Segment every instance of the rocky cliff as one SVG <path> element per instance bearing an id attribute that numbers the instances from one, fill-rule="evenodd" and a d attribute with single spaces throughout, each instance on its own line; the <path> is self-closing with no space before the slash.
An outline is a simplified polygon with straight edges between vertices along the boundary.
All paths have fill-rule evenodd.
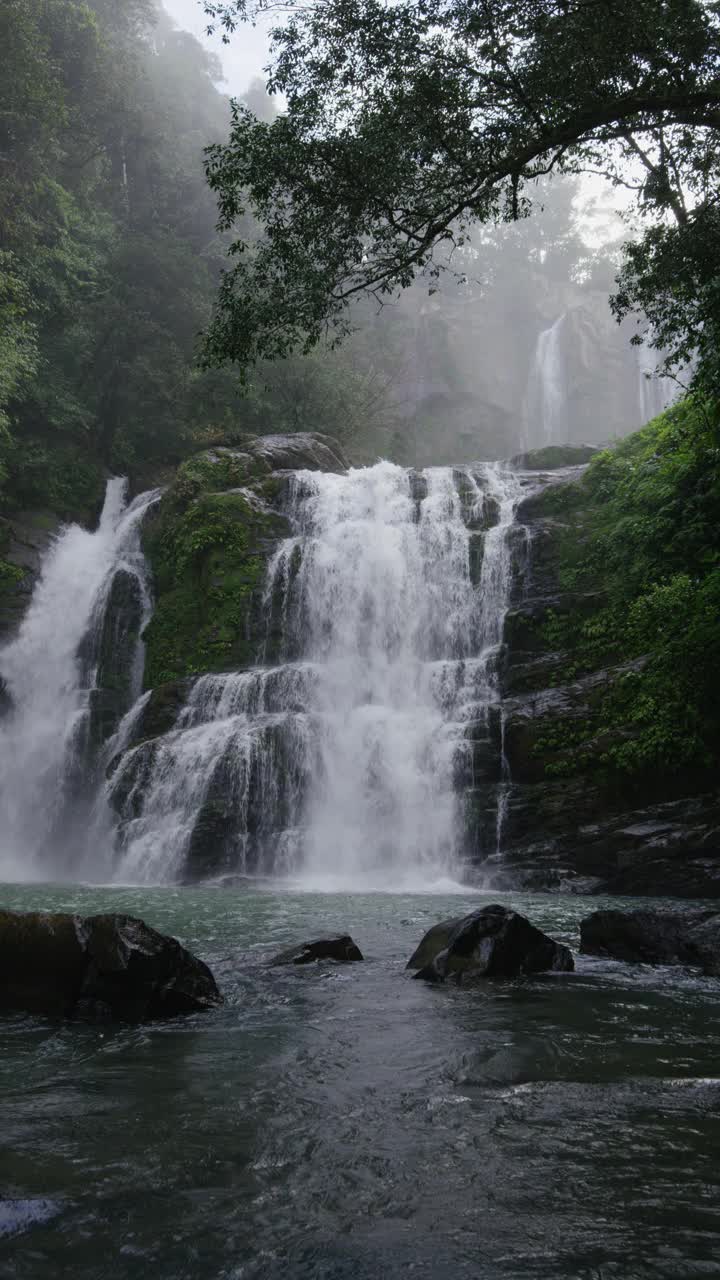
<path id="1" fill-rule="evenodd" d="M 584 467 L 537 473 L 537 483 L 519 508 L 513 607 L 506 620 L 502 710 L 504 749 L 512 782 L 507 795 L 501 857 L 487 864 L 495 884 L 599 892 L 675 895 L 681 897 L 720 897 L 720 800 L 713 761 L 713 705 L 708 697 L 698 709 L 692 705 L 693 686 L 702 687 L 705 665 L 713 665 L 709 645 L 717 645 L 717 612 L 708 614 L 701 653 L 694 659 L 692 601 L 683 620 L 672 598 L 664 605 L 668 614 L 655 616 L 655 633 L 640 630 L 634 621 L 648 599 L 668 591 L 669 547 L 658 547 L 665 568 L 659 586 L 649 583 L 649 559 L 642 567 L 644 586 L 634 585 L 642 526 L 653 527 L 654 505 L 660 506 L 663 539 L 673 518 L 681 525 L 699 517 L 673 442 L 672 483 L 663 478 L 664 436 L 654 428 L 636 438 L 619 458 L 599 458 L 587 474 Z M 622 491 L 621 465 L 632 473 L 627 494 Z M 623 577 L 628 588 L 625 602 L 614 597 Z M 642 492 L 648 475 L 659 495 L 655 505 L 653 491 Z M 671 650 L 672 628 L 680 623 L 679 643 Z M 673 485 L 682 491 L 672 518 Z M 665 661 L 676 664 L 663 684 Z"/>

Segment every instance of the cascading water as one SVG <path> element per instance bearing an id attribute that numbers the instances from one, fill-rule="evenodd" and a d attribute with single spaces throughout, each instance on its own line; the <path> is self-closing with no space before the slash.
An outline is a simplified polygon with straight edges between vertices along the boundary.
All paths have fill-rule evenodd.
<path id="1" fill-rule="evenodd" d="M 282 665 L 202 678 L 195 683 L 172 732 L 128 750 L 110 782 L 110 803 L 120 813 L 118 877 L 129 880 L 170 881 L 221 873 L 300 874 L 308 885 L 382 888 L 431 883 L 461 873 L 465 822 L 459 788 L 477 782 L 478 742 L 491 739 L 498 698 L 495 671 L 510 583 L 511 559 L 507 535 L 521 491 L 519 477 L 494 463 L 460 471 L 436 467 L 417 475 L 387 462 L 341 475 L 302 471 L 292 475 L 288 510 L 295 532 L 279 547 L 268 568 L 265 599 L 268 627 L 282 619 Z M 487 788 L 496 804 L 497 779 Z"/>
<path id="2" fill-rule="evenodd" d="M 661 354 L 644 343 L 635 347 L 637 357 L 638 373 L 638 404 L 640 425 L 644 425 L 658 415 L 674 401 L 678 393 L 678 386 L 671 379 L 656 372 L 657 365 Z"/>
<path id="3" fill-rule="evenodd" d="M 81 755 L 87 765 L 88 733 L 100 653 L 100 638 L 107 619 L 107 605 L 118 570 L 136 585 L 138 620 L 127 690 L 127 702 L 139 694 L 142 661 L 139 634 L 150 608 L 139 541 L 140 524 L 149 505 L 159 496 L 157 492 L 143 494 L 126 507 L 126 480 L 110 479 L 98 529 L 91 533 L 74 524 L 64 529 L 47 552 L 30 608 L 15 639 L 0 652 L 0 669 L 11 699 L 11 709 L 0 722 L 0 875 L 27 877 L 56 874 L 63 860 L 58 848 L 71 836 L 66 826 Z"/>
<path id="4" fill-rule="evenodd" d="M 524 411 L 526 442 L 527 447 L 557 443 L 565 443 L 567 439 L 567 413 L 566 404 L 567 394 L 562 347 L 562 332 L 567 312 L 563 312 L 552 325 L 539 334 L 529 377 Z"/>

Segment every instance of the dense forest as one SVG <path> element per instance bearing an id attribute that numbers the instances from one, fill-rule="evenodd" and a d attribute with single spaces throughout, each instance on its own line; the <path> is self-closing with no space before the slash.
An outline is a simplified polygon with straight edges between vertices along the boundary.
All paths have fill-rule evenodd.
<path id="1" fill-rule="evenodd" d="M 263 370 L 243 389 L 233 371 L 202 371 L 198 362 L 200 332 L 209 321 L 226 245 L 216 231 L 217 209 L 203 172 L 203 147 L 227 133 L 229 103 L 217 86 L 221 69 L 193 37 L 176 28 L 155 0 L 132 0 L 119 6 L 110 0 L 9 0 L 0 11 L 0 164 L 0 484 L 5 507 L 46 507 L 63 516 L 91 520 L 98 509 L 108 471 L 150 478 L 205 443 L 231 438 L 241 430 L 293 429 L 310 421 L 318 428 L 342 420 L 346 432 L 382 414 L 383 374 L 340 354 L 329 369 L 319 358 L 288 360 L 272 378 Z M 262 113 L 270 101 L 257 85 L 247 99 Z"/>
<path id="2" fill-rule="evenodd" d="M 0 201 L 0 483 L 3 503 L 14 508 L 49 508 L 63 517 L 93 518 L 101 498 L 103 477 L 110 471 L 148 482 L 201 446 L 257 431 L 330 430 L 363 462 L 382 454 L 406 462 L 500 455 L 518 444 L 526 380 L 538 332 L 566 307 L 602 316 L 617 261 L 617 247 L 590 250 L 577 229 L 576 188 L 570 179 L 546 189 L 537 219 L 485 232 L 465 258 L 464 283 L 441 288 L 420 282 L 388 307 L 361 300 L 353 309 L 353 332 L 344 345 L 259 363 L 242 382 L 233 367 L 203 368 L 200 333 L 208 328 L 232 235 L 258 239 L 260 223 L 246 212 L 232 231 L 218 232 L 216 196 L 207 187 L 203 165 L 205 147 L 225 140 L 232 119 L 218 64 L 192 36 L 176 29 L 156 0 L 136 0 L 119 6 L 106 0 L 10 0 L 1 8 Z M 601 407 L 585 430 L 602 440 L 637 423 L 627 404 L 633 385 L 615 406 L 604 401 L 602 379 L 593 369 L 577 391 Z M 272 122 L 278 115 L 261 82 L 254 83 L 244 101 L 259 121 Z M 614 337 L 598 330 L 604 357 L 627 362 L 628 332 Z M 499 352 L 497 334 L 512 329 L 514 344 Z"/>

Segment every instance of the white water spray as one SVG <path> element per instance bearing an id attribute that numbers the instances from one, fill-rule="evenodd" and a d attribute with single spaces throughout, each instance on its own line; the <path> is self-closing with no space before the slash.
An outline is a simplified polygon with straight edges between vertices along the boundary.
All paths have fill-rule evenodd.
<path id="1" fill-rule="evenodd" d="M 527 447 L 567 442 L 567 389 L 562 347 L 562 336 L 566 312 L 563 312 L 552 325 L 539 334 L 529 378 L 524 411 Z"/>
<path id="2" fill-rule="evenodd" d="M 414 477 L 397 465 L 382 463 L 342 475 L 305 471 L 293 475 L 290 511 L 295 534 L 280 546 L 269 567 L 265 597 L 268 620 L 279 601 L 287 661 L 281 666 L 199 679 L 172 732 L 128 751 L 110 786 L 120 817 L 120 879 L 166 881 L 204 875 L 208 857 L 216 872 L 299 875 L 306 887 L 419 888 L 461 874 L 464 832 L 458 797 L 460 777 L 470 770 L 478 735 L 489 734 L 490 712 L 498 700 L 495 672 L 510 584 L 510 552 L 507 535 L 521 491 L 519 477 L 495 464 L 459 471 L 436 467 Z"/>
<path id="3" fill-rule="evenodd" d="M 91 628 L 102 624 L 102 608 L 114 570 L 121 567 L 142 578 L 143 563 L 139 548 L 140 520 L 157 493 L 145 494 L 125 508 L 126 481 L 117 477 L 108 482 L 105 502 L 98 529 L 91 533 L 74 524 L 59 533 L 46 555 L 31 604 L 16 638 L 0 652 L 0 667 L 13 707 L 0 723 L 0 876 L 28 878 L 57 874 L 58 862 L 53 842 L 64 804 L 66 783 L 79 724 L 87 709 L 95 672 L 85 670 L 78 651 Z M 143 599 L 147 610 L 150 604 L 142 582 Z"/>
<path id="4" fill-rule="evenodd" d="M 644 425 L 666 409 L 678 397 L 678 386 L 673 380 L 657 372 L 657 366 L 662 354 L 644 343 L 635 347 L 638 367 L 638 405 L 640 426 Z"/>

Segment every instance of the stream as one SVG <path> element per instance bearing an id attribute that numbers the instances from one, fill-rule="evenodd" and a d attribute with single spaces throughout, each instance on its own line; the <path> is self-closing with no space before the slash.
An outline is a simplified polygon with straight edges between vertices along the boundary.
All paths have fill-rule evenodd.
<path id="1" fill-rule="evenodd" d="M 682 970 L 639 968 L 579 956 L 577 972 L 466 987 L 428 987 L 403 969 L 422 933 L 433 923 L 496 899 L 517 907 L 556 938 L 577 947 L 580 917 L 606 903 L 599 897 L 478 893 L 316 894 L 263 882 L 221 886 L 147 888 L 11 885 L 1 891 L 4 908 L 131 912 L 177 937 L 210 963 L 227 1000 L 222 1010 L 161 1024 L 134 1027 L 53 1023 L 23 1016 L 2 1019 L 0 1063 L 3 1198 L 0 1202 L 0 1277 L 33 1280 L 40 1274 L 84 1280 L 367 1280 L 536 1277 L 593 1280 L 678 1280 L 719 1275 L 720 985 Z M 351 932 L 366 957 L 363 964 L 272 969 L 265 961 L 285 945 L 338 929 Z"/>

